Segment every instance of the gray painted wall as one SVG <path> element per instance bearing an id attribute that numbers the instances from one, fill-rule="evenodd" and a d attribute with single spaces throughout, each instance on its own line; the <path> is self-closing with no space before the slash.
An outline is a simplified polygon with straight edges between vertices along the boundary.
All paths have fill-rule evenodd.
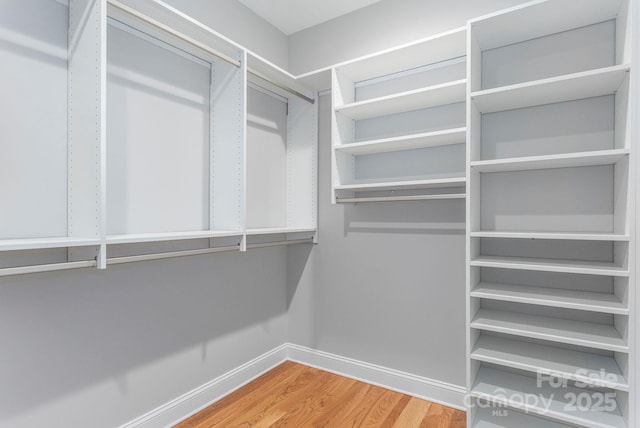
<path id="1" fill-rule="evenodd" d="M 227 37 L 277 65 L 286 69 L 288 65 L 288 40 L 287 36 L 241 3 L 235 0 L 164 0 L 169 4 L 190 15 Z"/>
<path id="2" fill-rule="evenodd" d="M 293 343 L 458 385 L 464 385 L 465 337 L 464 233 L 465 217 L 465 201 L 453 200 L 384 204 L 330 205 L 330 96 L 320 98 L 320 131 L 319 242 L 309 257 L 289 248 L 289 340 Z"/>
<path id="3" fill-rule="evenodd" d="M 110 267 L 107 271 L 88 270 L 7 277 L 0 280 L 0 427 L 12 428 L 55 427 L 113 427 L 129 421 L 286 342 L 287 309 L 286 304 L 286 249 L 276 248 L 265 250 L 253 250 L 245 254 L 227 254 L 193 257 Z"/>
<path id="4" fill-rule="evenodd" d="M 289 36 L 289 65 L 291 73 L 298 74 L 332 65 L 336 63 L 381 50 L 394 47 L 411 41 L 465 25 L 467 19 L 526 2 L 526 0 L 401 0 L 383 0 L 370 6 L 299 32 Z"/>

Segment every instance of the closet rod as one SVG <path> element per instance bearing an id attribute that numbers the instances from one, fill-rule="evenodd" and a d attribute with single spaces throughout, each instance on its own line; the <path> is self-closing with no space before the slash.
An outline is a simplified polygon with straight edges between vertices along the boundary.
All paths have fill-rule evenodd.
<path id="1" fill-rule="evenodd" d="M 247 71 L 247 73 L 252 75 L 271 84 L 304 100 L 312 104 L 315 104 L 315 99 L 307 96 L 287 86 L 281 84 L 254 70 L 249 68 Z M 253 82 L 259 86 L 259 83 Z M 268 89 L 269 88 L 263 88 Z"/>
<path id="2" fill-rule="evenodd" d="M 107 259 L 107 265 L 119 264 L 155 260 L 207 254 L 214 253 L 239 251 L 239 246 L 223 246 L 225 247 L 210 248 L 158 253 L 119 257 Z M 289 245 L 307 243 L 312 243 L 313 239 L 305 239 L 303 240 L 292 240 L 272 242 L 248 244 L 246 249 L 252 249 L 277 246 Z"/>
<path id="3" fill-rule="evenodd" d="M 0 268 L 0 277 L 5 276 L 9 276 L 43 272 L 58 271 L 74 269 L 96 267 L 98 263 L 94 260 L 87 261 L 82 261 L 58 263 L 54 264 L 35 265 L 9 268 Z"/>
<path id="4" fill-rule="evenodd" d="M 335 201 L 338 203 L 355 203 L 378 202 L 412 201 L 440 200 L 453 199 L 464 199 L 467 194 L 436 194 L 434 195 L 413 195 L 401 196 L 379 197 L 344 198 L 339 198 Z"/>
<path id="5" fill-rule="evenodd" d="M 113 7 L 150 25 L 155 27 L 180 39 L 185 42 L 190 44 L 228 63 L 237 67 L 241 67 L 241 61 L 233 58 L 194 39 L 128 6 L 123 4 L 116 0 L 107 0 L 108 4 Z M 312 104 L 316 103 L 314 99 L 305 95 L 294 89 L 279 83 L 255 70 L 248 68 L 247 73 L 252 75 L 273 85 Z"/>
<path id="6" fill-rule="evenodd" d="M 210 47 L 180 32 L 175 30 L 168 26 L 128 6 L 123 4 L 116 0 L 107 0 L 107 3 L 111 6 L 146 23 L 172 35 L 224 61 L 237 67 L 241 67 L 241 62 L 236 59 Z"/>
<path id="7" fill-rule="evenodd" d="M 227 246 L 222 247 L 179 251 L 119 257 L 107 259 L 107 264 L 111 265 L 153 260 L 223 252 L 239 251 L 239 246 Z M 94 260 L 88 260 L 86 261 L 65 262 L 61 263 L 5 268 L 0 268 L 0 277 L 26 274 L 47 272 L 96 267 L 98 263 Z M 246 248 L 251 249 L 299 244 L 309 244 L 313 243 L 313 239 L 303 239 L 299 240 L 291 240 L 250 244 Z"/>

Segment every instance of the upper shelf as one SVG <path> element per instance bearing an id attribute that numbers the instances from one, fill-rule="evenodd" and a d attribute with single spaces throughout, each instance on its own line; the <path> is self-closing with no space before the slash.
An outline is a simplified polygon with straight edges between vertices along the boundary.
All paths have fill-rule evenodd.
<path id="1" fill-rule="evenodd" d="M 247 68 L 248 80 L 261 85 L 262 86 L 266 85 L 268 89 L 286 98 L 290 98 L 294 94 L 312 103 L 314 99 L 314 94 L 299 83 L 297 79 L 288 72 L 254 53 L 248 52 L 247 57 Z"/>
<path id="2" fill-rule="evenodd" d="M 629 155 L 629 149 L 612 149 L 606 150 L 548 155 L 476 161 L 471 161 L 470 166 L 476 171 L 483 173 L 518 171 L 589 166 L 607 165 L 614 164 Z"/>
<path id="3" fill-rule="evenodd" d="M 538 258 L 497 256 L 480 256 L 470 261 L 470 266 L 523 270 L 584 274 L 591 275 L 599 275 L 629 277 L 629 269 L 610 262 L 600 262 L 577 260 L 542 259 Z"/>
<path id="4" fill-rule="evenodd" d="M 603 232 L 597 233 L 565 232 L 550 232 L 538 231 L 534 232 L 516 231 L 498 231 L 485 230 L 481 231 L 473 231 L 469 233 L 472 238 L 493 238 L 516 239 L 531 239 L 554 240 L 570 240 L 593 241 L 629 241 L 630 236 L 626 234 L 619 234 Z"/>
<path id="5" fill-rule="evenodd" d="M 480 113 L 489 113 L 581 99 L 614 94 L 618 90 L 630 69 L 629 65 L 625 64 L 544 79 L 480 91 L 472 92 L 471 98 Z"/>
<path id="6" fill-rule="evenodd" d="M 357 155 L 364 155 L 423 148 L 466 143 L 466 128 L 462 128 L 448 129 L 439 131 L 396 137 L 345 144 L 336 146 L 335 149 L 348 154 Z"/>
<path id="7" fill-rule="evenodd" d="M 276 234 L 299 233 L 315 233 L 317 230 L 314 228 L 251 228 L 246 231 L 246 235 L 265 235 Z"/>
<path id="8" fill-rule="evenodd" d="M 51 238 L 40 238 L 18 239 L 10 239 L 0 240 L 0 251 L 11 251 L 37 249 L 62 248 L 66 248 L 88 246 L 96 246 L 102 244 L 99 238 L 84 238 L 62 237 L 53 237 Z"/>
<path id="9" fill-rule="evenodd" d="M 465 101 L 466 93 L 466 79 L 455 81 L 392 95 L 357 102 L 338 107 L 334 110 L 354 120 L 359 120 L 399 113 L 437 106 L 461 102 Z"/>
<path id="10" fill-rule="evenodd" d="M 241 236 L 244 234 L 240 231 L 186 231 L 182 232 L 150 233 L 135 234 L 113 235 L 107 236 L 106 240 L 107 244 L 122 244 L 135 243 L 156 242 L 182 240 L 216 238 L 237 236 Z"/>
<path id="11" fill-rule="evenodd" d="M 466 26 L 446 32 L 434 35 L 414 42 L 338 64 L 335 66 L 336 70 L 345 75 L 355 82 L 366 80 L 448 60 L 466 55 Z"/>
<path id="12" fill-rule="evenodd" d="M 576 0 L 537 0 L 470 20 L 472 36 L 477 42 L 481 50 L 486 50 L 508 45 L 605 21 L 616 18 L 620 8 L 621 0 L 580 0 L 577 4 Z"/>

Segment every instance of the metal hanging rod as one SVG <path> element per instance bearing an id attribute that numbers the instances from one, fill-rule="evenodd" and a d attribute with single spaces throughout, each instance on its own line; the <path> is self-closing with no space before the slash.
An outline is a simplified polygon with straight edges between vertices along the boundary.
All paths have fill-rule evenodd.
<path id="1" fill-rule="evenodd" d="M 315 99 L 307 96 L 303 94 L 296 90 L 281 84 L 258 72 L 254 70 L 249 68 L 247 71 L 247 73 L 252 75 L 271 84 L 304 100 L 312 104 L 315 104 Z"/>
<path id="2" fill-rule="evenodd" d="M 57 271 L 85 268 L 96 267 L 98 263 L 94 260 L 90 260 L 88 261 L 83 261 L 59 263 L 54 264 L 36 265 L 7 268 L 0 269 L 0 277 L 5 276 L 9 276 L 33 273 Z"/>
<path id="3" fill-rule="evenodd" d="M 158 21 L 116 0 L 107 0 L 109 5 L 119 10 L 167 33 L 172 35 L 177 38 L 226 62 L 237 67 L 241 67 L 241 61 L 219 51 Z M 247 73 L 306 101 L 312 104 L 315 104 L 315 99 L 307 96 L 292 88 L 278 82 L 253 69 L 247 68 Z"/>
<path id="4" fill-rule="evenodd" d="M 410 201 L 440 200 L 453 199 L 464 199 L 467 194 L 435 194 L 433 195 L 414 195 L 400 196 L 378 197 L 345 198 L 339 198 L 335 201 L 338 203 L 346 203 L 381 202 Z"/>
<path id="5" fill-rule="evenodd" d="M 235 66 L 240 67 L 241 63 L 240 61 L 192 38 L 134 9 L 115 0 L 108 0 L 107 3 L 111 6 L 146 23 L 172 35 L 226 62 Z"/>
<path id="6" fill-rule="evenodd" d="M 239 251 L 239 246 L 232 246 L 178 251 L 109 258 L 107 260 L 107 265 L 113 265 L 137 262 L 182 257 L 215 253 Z M 84 268 L 93 268 L 97 266 L 96 260 L 88 260 L 86 261 L 65 262 L 61 263 L 5 268 L 0 268 L 0 277 L 36 273 L 77 269 Z M 300 244 L 312 244 L 314 239 L 303 239 L 299 240 L 291 240 L 271 242 L 248 244 L 246 249 L 254 249 L 270 247 Z"/>

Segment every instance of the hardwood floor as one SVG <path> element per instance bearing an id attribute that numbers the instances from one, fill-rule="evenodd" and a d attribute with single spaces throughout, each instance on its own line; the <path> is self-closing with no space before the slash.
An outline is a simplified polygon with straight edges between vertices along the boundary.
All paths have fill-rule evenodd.
<path id="1" fill-rule="evenodd" d="M 405 428 L 419 427 L 432 428 L 465 428 L 466 416 L 464 412 L 309 367 L 291 362 L 285 362 L 252 382 L 179 424 L 178 428 L 228 427 L 340 427 L 382 427 Z"/>

